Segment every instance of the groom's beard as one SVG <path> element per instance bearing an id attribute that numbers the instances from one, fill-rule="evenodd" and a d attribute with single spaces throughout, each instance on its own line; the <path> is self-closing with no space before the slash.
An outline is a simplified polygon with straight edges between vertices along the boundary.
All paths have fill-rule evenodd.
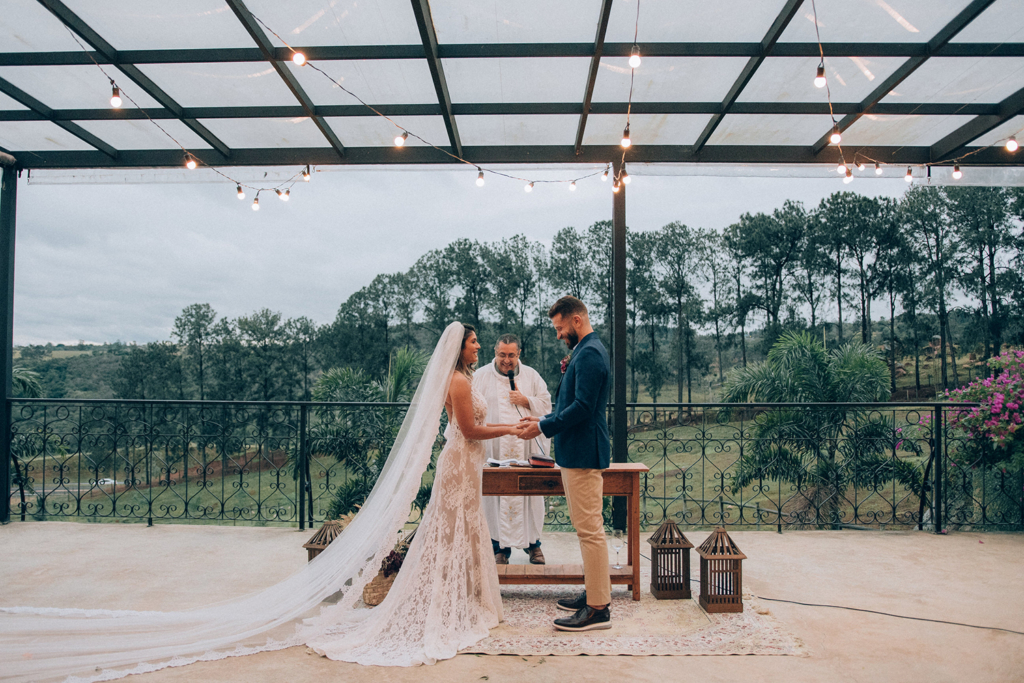
<path id="1" fill-rule="evenodd" d="M 579 338 L 578 333 L 574 329 L 566 334 L 566 341 L 567 345 L 570 350 L 574 349 L 579 342 Z"/>

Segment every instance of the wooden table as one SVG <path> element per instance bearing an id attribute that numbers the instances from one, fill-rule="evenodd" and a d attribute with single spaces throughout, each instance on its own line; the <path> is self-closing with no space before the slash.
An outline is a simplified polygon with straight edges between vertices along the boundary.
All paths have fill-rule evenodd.
<path id="1" fill-rule="evenodd" d="M 613 463 L 603 473 L 603 496 L 626 496 L 627 511 L 626 563 L 621 570 L 610 567 L 611 583 L 630 586 L 634 600 L 640 600 L 640 549 L 639 542 L 640 474 L 649 470 L 643 463 Z M 565 496 L 559 468 L 485 467 L 483 473 L 482 495 L 501 496 L 521 496 L 528 495 Z M 558 565 L 497 565 L 500 584 L 584 584 L 582 564 Z"/>

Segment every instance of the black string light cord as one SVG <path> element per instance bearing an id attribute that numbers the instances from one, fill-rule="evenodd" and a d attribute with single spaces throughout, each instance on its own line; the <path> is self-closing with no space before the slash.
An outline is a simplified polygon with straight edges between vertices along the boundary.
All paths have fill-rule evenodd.
<path id="1" fill-rule="evenodd" d="M 959 162 L 974 155 L 991 148 L 1002 146 L 1010 137 L 1014 138 L 1024 130 L 1023 128 L 1015 134 L 1007 138 L 973 150 L 961 155 L 923 164 L 917 164 L 929 169 L 933 166 L 947 166 L 952 163 L 958 169 Z M 815 0 L 811 0 L 816 39 L 819 48 L 820 64 L 823 69 L 825 61 L 818 23 Z M 825 86 L 831 120 L 833 125 L 832 131 L 840 133 L 834 113 L 830 90 L 829 79 L 825 78 Z M 891 163 L 878 160 L 871 157 L 858 150 L 853 156 L 853 164 L 858 166 L 858 160 L 862 158 L 873 163 L 880 168 L 881 164 L 892 165 Z M 845 167 L 845 160 L 841 142 L 835 144 L 840 154 L 841 165 Z M 995 52 L 1000 45 L 996 45 L 988 54 Z M 960 107 L 966 107 L 966 103 Z"/>
<path id="2" fill-rule="evenodd" d="M 910 616 L 862 608 L 819 603 L 810 603 L 798 601 L 767 597 L 760 595 L 755 595 L 756 599 L 766 601 L 793 604 L 801 606 L 837 609 L 867 613 L 909 620 L 967 627 L 976 629 L 1000 631 L 1024 636 L 1024 632 L 999 627 L 987 626 L 950 621 Z M 699 584 L 699 580 L 690 577 L 690 582 Z M 641 553 L 642 559 L 652 560 Z"/>

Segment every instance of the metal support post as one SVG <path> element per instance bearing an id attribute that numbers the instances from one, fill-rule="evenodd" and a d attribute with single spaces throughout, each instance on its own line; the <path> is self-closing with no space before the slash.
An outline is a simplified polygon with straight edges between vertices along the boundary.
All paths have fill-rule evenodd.
<path id="1" fill-rule="evenodd" d="M 10 520 L 10 503 L 12 455 L 11 450 L 11 409 L 13 354 L 13 326 L 16 200 L 17 188 L 17 171 L 12 165 L 3 165 L 0 183 L 0 257 L 0 299 L 3 303 L 3 310 L 0 318 L 0 379 L 2 383 L 3 399 L 0 403 L 0 421 L 3 431 L 0 441 L 0 490 L 3 494 L 0 498 L 0 523 L 7 524 Z"/>
<path id="2" fill-rule="evenodd" d="M 942 534 L 944 526 L 943 512 L 944 492 L 943 486 L 944 458 L 944 443 L 943 438 L 944 426 L 943 422 L 944 416 L 943 408 L 935 405 L 933 416 L 933 437 L 932 441 L 933 459 L 932 519 L 935 533 Z"/>
<path id="3" fill-rule="evenodd" d="M 299 517 L 299 531 L 305 530 L 307 483 L 306 448 L 307 435 L 307 411 L 308 407 L 305 403 L 300 406 L 300 415 L 299 438 L 297 464 L 297 492 L 299 500 L 298 519 Z"/>
<path id="4" fill-rule="evenodd" d="M 628 461 L 626 406 L 627 401 L 626 302 L 627 254 L 626 229 L 626 186 L 620 182 L 619 191 L 612 193 L 613 211 L 612 255 L 613 261 L 613 310 L 612 321 L 613 399 L 612 462 L 623 463 Z M 626 523 L 626 499 L 616 496 L 613 500 L 613 528 L 624 530 Z M 619 176 L 621 166 L 617 161 L 614 165 L 615 178 Z"/>

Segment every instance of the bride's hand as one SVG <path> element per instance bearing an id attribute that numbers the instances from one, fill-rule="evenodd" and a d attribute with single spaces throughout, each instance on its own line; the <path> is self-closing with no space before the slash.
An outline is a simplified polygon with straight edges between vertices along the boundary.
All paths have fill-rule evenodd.
<path id="1" fill-rule="evenodd" d="M 525 426 L 522 422 L 518 424 L 504 425 L 507 429 L 505 436 L 519 436 Z"/>

